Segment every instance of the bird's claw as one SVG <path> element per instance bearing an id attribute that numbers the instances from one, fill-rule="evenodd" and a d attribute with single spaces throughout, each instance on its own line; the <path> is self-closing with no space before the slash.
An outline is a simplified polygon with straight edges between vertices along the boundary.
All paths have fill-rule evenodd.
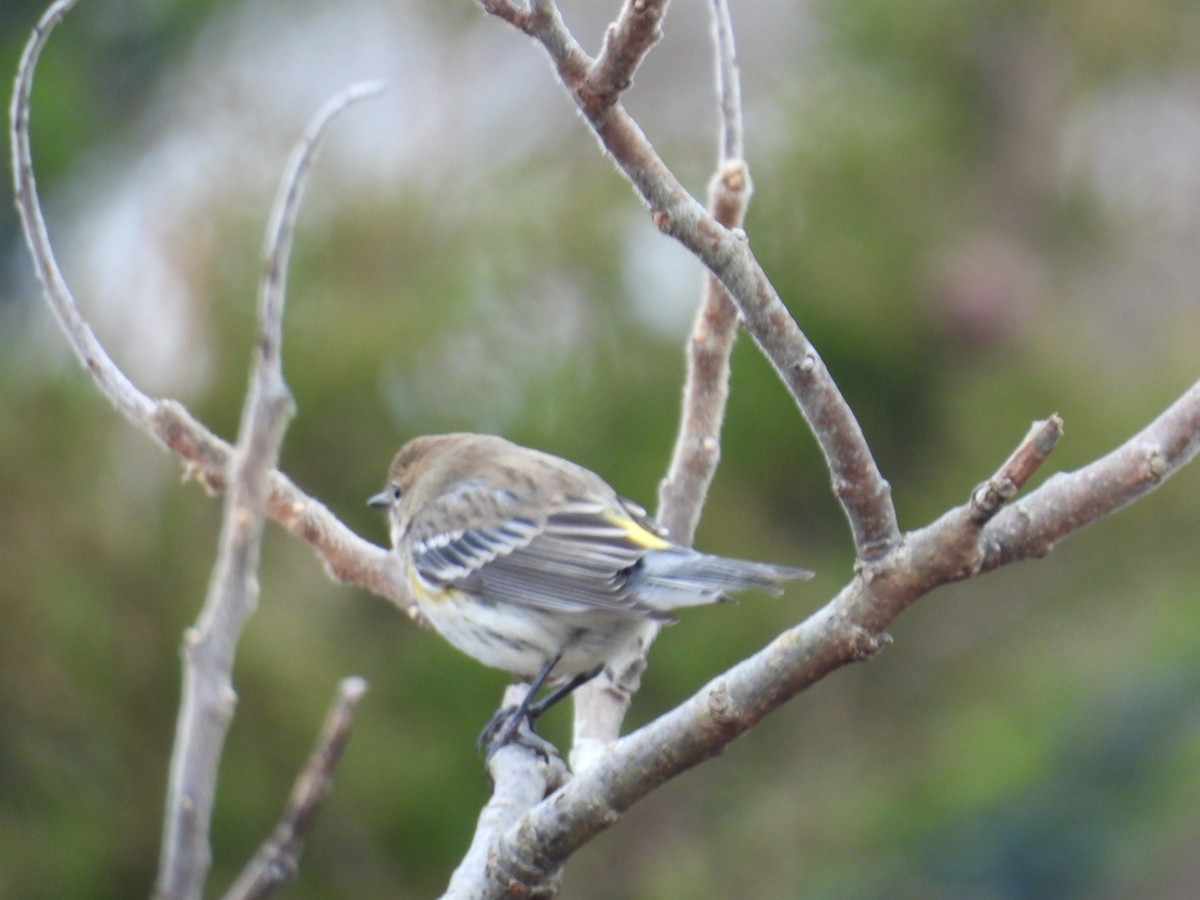
<path id="1" fill-rule="evenodd" d="M 513 744 L 523 746 L 534 751 L 547 762 L 557 754 L 557 748 L 549 741 L 536 734 L 533 727 L 533 716 L 515 706 L 507 706 L 498 710 L 482 731 L 477 740 L 478 750 L 489 760 L 500 748 Z"/>

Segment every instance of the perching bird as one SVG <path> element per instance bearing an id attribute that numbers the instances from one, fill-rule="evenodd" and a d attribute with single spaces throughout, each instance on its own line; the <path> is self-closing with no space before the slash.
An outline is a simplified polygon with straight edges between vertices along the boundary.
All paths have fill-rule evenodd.
<path id="1" fill-rule="evenodd" d="M 780 593 L 785 580 L 812 577 L 808 570 L 706 555 L 678 544 L 638 506 L 622 498 L 596 474 L 569 461 L 491 436 L 462 433 L 419 437 L 406 444 L 392 460 L 385 490 L 369 499 L 370 506 L 388 509 L 392 544 L 401 561 L 410 591 L 423 617 L 454 646 L 481 662 L 532 683 L 525 702 L 510 718 L 492 749 L 509 739 L 522 716 L 532 719 L 555 701 L 594 676 L 638 634 L 646 620 L 674 621 L 671 610 L 723 600 L 726 592 L 754 588 Z M 541 704 L 532 704 L 534 694 L 546 682 L 566 682 Z"/>

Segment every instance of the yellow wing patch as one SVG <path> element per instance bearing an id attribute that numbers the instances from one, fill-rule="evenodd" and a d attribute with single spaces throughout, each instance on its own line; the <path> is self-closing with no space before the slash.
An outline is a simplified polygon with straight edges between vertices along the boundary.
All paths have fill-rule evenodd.
<path id="1" fill-rule="evenodd" d="M 670 541 L 648 529 L 631 517 L 611 512 L 604 512 L 604 519 L 621 528 L 625 533 L 636 545 L 649 549 L 665 549 L 673 546 Z"/>

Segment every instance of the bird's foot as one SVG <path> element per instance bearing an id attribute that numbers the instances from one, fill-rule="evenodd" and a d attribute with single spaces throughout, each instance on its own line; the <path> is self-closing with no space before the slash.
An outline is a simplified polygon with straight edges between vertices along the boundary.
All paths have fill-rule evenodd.
<path id="1" fill-rule="evenodd" d="M 488 759 L 502 747 L 515 744 L 529 748 L 539 755 L 547 762 L 557 754 L 557 749 L 552 743 L 538 735 L 534 730 L 535 717 L 527 710 L 514 705 L 500 708 L 482 731 L 477 740 L 479 751 Z"/>

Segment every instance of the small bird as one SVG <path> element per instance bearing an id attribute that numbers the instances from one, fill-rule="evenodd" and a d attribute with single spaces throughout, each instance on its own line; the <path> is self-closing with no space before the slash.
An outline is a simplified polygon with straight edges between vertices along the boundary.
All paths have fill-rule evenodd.
<path id="1" fill-rule="evenodd" d="M 601 672 L 606 664 L 635 638 L 646 621 L 674 622 L 673 609 L 727 600 L 726 592 L 754 588 L 780 594 L 784 580 L 812 577 L 808 570 L 706 555 L 675 542 L 641 507 L 619 496 L 600 476 L 572 462 L 489 435 L 457 433 L 419 437 L 402 446 L 391 464 L 385 489 L 368 500 L 370 506 L 388 510 L 391 541 L 421 615 L 452 645 L 482 663 L 532 683 L 521 707 L 501 711 L 481 736 L 490 754 L 512 738 L 523 717 L 530 725 L 546 708 Z M 562 684 L 536 705 L 532 698 L 545 683 Z"/>

